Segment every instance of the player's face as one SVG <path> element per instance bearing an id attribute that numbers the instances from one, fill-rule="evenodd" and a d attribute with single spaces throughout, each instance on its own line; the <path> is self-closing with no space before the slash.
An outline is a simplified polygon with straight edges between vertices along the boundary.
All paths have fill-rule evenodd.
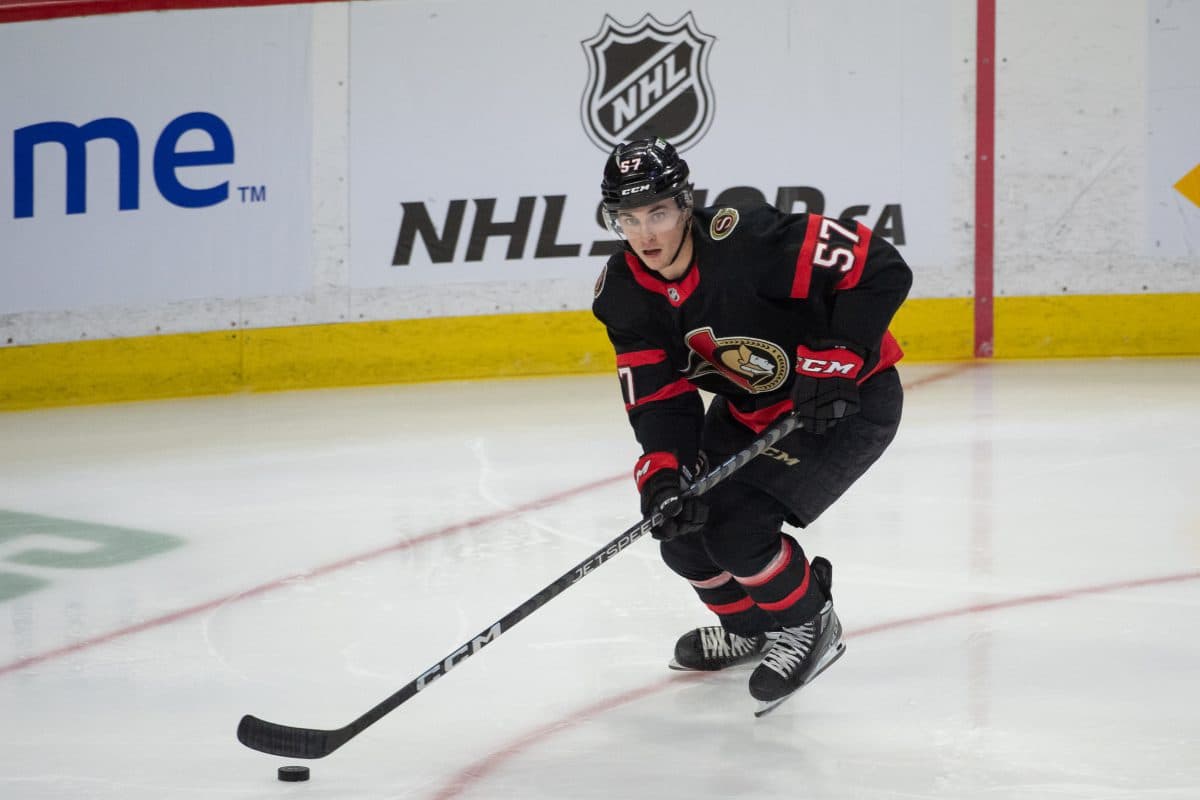
<path id="1" fill-rule="evenodd" d="M 616 217 L 621 233 L 646 266 L 670 280 L 678 278 L 686 271 L 690 258 L 690 248 L 681 249 L 680 244 L 686 233 L 686 214 L 672 198 L 647 206 L 623 210 Z"/>

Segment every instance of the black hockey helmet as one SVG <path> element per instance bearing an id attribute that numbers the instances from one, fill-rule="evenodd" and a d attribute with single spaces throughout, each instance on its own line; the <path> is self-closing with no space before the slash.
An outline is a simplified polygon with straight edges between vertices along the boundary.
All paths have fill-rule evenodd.
<path id="1" fill-rule="evenodd" d="M 617 211 L 643 206 L 667 198 L 674 198 L 682 210 L 691 211 L 693 202 L 688 166 L 670 143 L 661 138 L 648 138 L 620 144 L 615 147 L 606 161 L 601 188 L 605 222 L 616 232 L 620 232 L 614 223 Z"/>

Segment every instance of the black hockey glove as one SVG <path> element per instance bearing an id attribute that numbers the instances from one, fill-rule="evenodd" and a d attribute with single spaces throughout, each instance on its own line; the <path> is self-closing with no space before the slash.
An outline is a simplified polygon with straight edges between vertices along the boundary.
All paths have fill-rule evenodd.
<path id="1" fill-rule="evenodd" d="M 654 538 L 665 541 L 700 530 L 705 525 L 708 515 L 708 506 L 701 498 L 684 496 L 684 486 L 677 460 L 671 453 L 656 452 L 646 454 L 638 461 L 635 474 L 641 498 L 641 510 L 644 518 L 661 511 L 665 518 L 661 524 L 651 529 L 651 533 Z"/>
<path id="2" fill-rule="evenodd" d="M 797 349 L 796 372 L 791 394 L 795 413 L 804 425 L 804 429 L 816 434 L 823 434 L 840 420 L 859 412 L 860 405 L 857 381 L 863 368 L 863 358 L 854 351 L 843 345 L 828 345 L 816 351 L 801 344 Z"/>

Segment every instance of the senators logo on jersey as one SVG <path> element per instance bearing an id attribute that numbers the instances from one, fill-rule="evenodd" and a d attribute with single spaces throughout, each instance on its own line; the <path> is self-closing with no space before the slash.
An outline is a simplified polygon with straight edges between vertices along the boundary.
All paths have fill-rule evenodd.
<path id="1" fill-rule="evenodd" d="M 781 347 L 769 341 L 747 337 L 733 337 L 717 338 L 709 326 L 689 332 L 685 337 L 688 347 L 699 360 L 690 359 L 687 375 L 692 379 L 718 374 L 751 393 L 757 394 L 770 392 L 778 388 L 787 380 L 789 373 L 789 361 Z"/>
<path id="2" fill-rule="evenodd" d="M 734 208 L 721 208 L 713 218 L 710 224 L 709 234 L 711 239 L 718 241 L 723 239 L 729 236 L 737 225 L 740 217 L 739 212 Z"/>

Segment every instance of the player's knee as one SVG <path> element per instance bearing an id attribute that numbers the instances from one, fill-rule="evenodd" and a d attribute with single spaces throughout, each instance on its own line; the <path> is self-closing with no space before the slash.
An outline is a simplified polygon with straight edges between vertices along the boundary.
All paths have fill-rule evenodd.
<path id="1" fill-rule="evenodd" d="M 776 527 L 742 527 L 708 529 L 704 531 L 705 545 L 710 558 L 724 569 L 735 575 L 754 573 L 778 552 L 780 545 L 780 529 Z"/>
<path id="2" fill-rule="evenodd" d="M 663 561 L 673 572 L 690 580 L 700 576 L 711 574 L 715 566 L 709 557 L 698 534 L 689 534 L 660 542 L 660 554 Z"/>

